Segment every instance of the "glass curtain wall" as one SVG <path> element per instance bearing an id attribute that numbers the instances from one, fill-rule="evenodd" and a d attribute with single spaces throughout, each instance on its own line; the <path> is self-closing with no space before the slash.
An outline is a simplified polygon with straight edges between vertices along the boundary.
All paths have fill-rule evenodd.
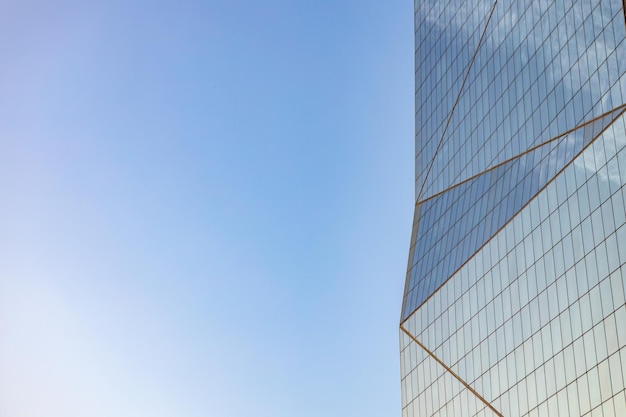
<path id="1" fill-rule="evenodd" d="M 621 0 L 513 1 L 415 0 L 416 137 L 416 205 L 400 324 L 402 416 L 626 416 L 626 19 Z"/>

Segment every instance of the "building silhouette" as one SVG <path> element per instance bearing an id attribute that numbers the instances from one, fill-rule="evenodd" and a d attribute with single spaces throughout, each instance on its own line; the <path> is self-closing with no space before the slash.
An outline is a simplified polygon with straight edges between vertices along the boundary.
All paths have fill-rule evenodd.
<path id="1" fill-rule="evenodd" d="M 402 417 L 427 416 L 559 416 L 626 417 L 626 17 L 621 0 L 474 0 L 415 0 L 416 202 L 400 325 Z"/>

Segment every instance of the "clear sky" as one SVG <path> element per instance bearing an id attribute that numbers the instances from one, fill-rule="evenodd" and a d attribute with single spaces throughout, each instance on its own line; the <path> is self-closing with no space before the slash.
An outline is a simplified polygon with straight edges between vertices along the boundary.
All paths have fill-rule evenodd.
<path id="1" fill-rule="evenodd" d="M 161 417 L 400 416 L 398 328 L 413 208 L 413 3 L 408 1 L 339 0 L 327 1 L 248 0 L 166 1 L 2 0 L 0 12 L 0 417 Z"/>

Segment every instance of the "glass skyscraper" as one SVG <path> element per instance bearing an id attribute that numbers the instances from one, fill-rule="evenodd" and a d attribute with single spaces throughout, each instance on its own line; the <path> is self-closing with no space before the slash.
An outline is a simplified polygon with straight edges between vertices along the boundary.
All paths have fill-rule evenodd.
<path id="1" fill-rule="evenodd" d="M 416 202 L 400 326 L 402 417 L 451 416 L 557 416 L 626 417 L 626 19 L 623 0 L 415 0 Z"/>

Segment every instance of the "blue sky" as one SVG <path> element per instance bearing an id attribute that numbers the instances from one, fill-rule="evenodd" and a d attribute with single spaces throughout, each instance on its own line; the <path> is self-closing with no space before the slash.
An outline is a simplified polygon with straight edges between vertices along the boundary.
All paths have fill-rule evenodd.
<path id="1" fill-rule="evenodd" d="M 0 247 L 0 416 L 163 416 L 400 416 L 398 325 L 413 206 L 413 72 L 412 3 L 369 1 L 120 1 L 5 1 L 0 4 Z"/>

